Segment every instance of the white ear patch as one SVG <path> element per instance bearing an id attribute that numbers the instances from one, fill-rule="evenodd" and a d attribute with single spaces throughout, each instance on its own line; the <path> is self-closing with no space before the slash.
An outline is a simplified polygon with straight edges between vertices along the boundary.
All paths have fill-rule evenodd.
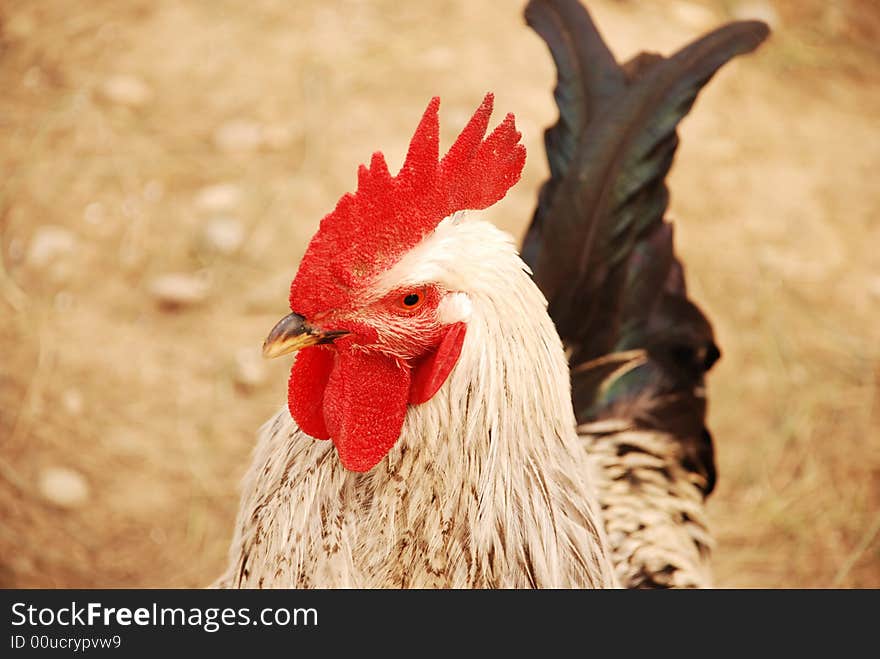
<path id="1" fill-rule="evenodd" d="M 465 322 L 470 318 L 472 311 L 472 303 L 467 294 L 460 292 L 446 294 L 440 302 L 437 309 L 438 320 L 444 324 L 452 324 L 458 322 Z"/>

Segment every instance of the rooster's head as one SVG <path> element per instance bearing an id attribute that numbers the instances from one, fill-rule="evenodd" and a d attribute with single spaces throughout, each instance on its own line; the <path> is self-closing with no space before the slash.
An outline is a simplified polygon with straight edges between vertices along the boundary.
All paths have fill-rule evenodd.
<path id="1" fill-rule="evenodd" d="M 443 385 L 459 358 L 466 331 L 470 306 L 466 282 L 456 275 L 448 257 L 439 259 L 418 249 L 443 221 L 460 211 L 484 209 L 499 201 L 520 177 L 526 155 L 511 114 L 484 140 L 494 100 L 489 93 L 443 159 L 439 159 L 439 98 L 432 98 L 415 132 L 401 171 L 391 177 L 382 154 L 376 151 L 369 167 L 359 167 L 357 192 L 342 197 L 311 240 L 291 286 L 290 305 L 293 312 L 279 322 L 265 341 L 264 353 L 268 358 L 299 350 L 291 372 L 288 394 L 289 412 L 302 430 L 317 439 L 333 439 L 344 468 L 364 472 L 376 465 L 398 440 L 408 407 L 429 401 Z"/>

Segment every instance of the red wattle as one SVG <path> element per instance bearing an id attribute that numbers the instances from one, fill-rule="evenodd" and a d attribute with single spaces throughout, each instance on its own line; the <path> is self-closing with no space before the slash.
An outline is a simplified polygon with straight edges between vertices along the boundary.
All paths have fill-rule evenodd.
<path id="1" fill-rule="evenodd" d="M 375 466 L 390 450 L 399 438 L 406 413 L 410 384 L 410 373 L 408 368 L 400 366 L 397 360 L 375 353 L 341 350 L 324 391 L 323 411 L 327 430 L 336 447 L 343 466 L 351 471 L 364 472 Z"/>
<path id="2" fill-rule="evenodd" d="M 466 330 L 465 323 L 455 323 L 447 329 L 438 347 L 407 367 L 395 359 L 376 353 L 355 350 L 312 347 L 301 350 L 292 368 L 288 392 L 288 406 L 293 419 L 305 433 L 317 439 L 332 439 L 344 468 L 359 472 L 368 471 L 387 455 L 399 438 L 408 404 L 421 404 L 433 397 L 448 377 L 460 354 Z"/>
<path id="3" fill-rule="evenodd" d="M 412 366 L 412 382 L 409 393 L 409 403 L 414 405 L 426 402 L 432 398 L 449 376 L 460 355 L 467 327 L 465 323 L 461 322 L 452 325 L 447 329 L 443 338 L 436 349 L 415 361 Z"/>
<path id="4" fill-rule="evenodd" d="M 320 347 L 309 347 L 300 350 L 291 370 L 288 389 L 288 407 L 292 417 L 303 432 L 317 439 L 329 439 L 330 435 L 325 424 L 324 413 L 324 400 L 326 387 L 336 359 L 336 353 L 332 349 Z"/>

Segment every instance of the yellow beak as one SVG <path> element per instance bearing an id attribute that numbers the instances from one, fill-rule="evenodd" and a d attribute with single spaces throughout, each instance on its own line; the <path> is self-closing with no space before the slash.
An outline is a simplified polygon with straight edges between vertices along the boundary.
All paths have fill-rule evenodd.
<path id="1" fill-rule="evenodd" d="M 270 332 L 263 344 L 263 357 L 268 358 L 273 358 L 294 352 L 306 347 L 330 343 L 336 339 L 349 333 L 339 330 L 326 331 L 318 330 L 310 326 L 304 317 L 292 312 L 279 321 Z"/>

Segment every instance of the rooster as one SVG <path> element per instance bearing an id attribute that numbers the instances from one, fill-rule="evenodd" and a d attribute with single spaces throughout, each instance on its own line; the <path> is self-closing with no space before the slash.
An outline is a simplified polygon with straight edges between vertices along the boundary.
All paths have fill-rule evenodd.
<path id="1" fill-rule="evenodd" d="M 359 169 L 356 193 L 343 195 L 311 240 L 290 288 L 290 313 L 273 328 L 263 346 L 267 358 L 296 352 L 288 388 L 288 405 L 263 426 L 244 486 L 227 569 L 216 585 L 223 587 L 597 587 L 707 584 L 706 558 L 709 544 L 701 504 L 714 479 L 711 439 L 704 427 L 703 374 L 718 355 L 708 322 L 687 296 L 667 223 L 665 178 L 676 146 L 675 129 L 701 87 L 729 57 L 755 48 L 767 32 L 761 23 L 738 23 L 709 35 L 669 59 L 644 55 L 619 68 L 579 2 L 533 0 L 526 9 L 527 22 L 547 41 L 560 73 L 556 93 L 561 120 L 545 134 L 551 173 L 519 257 L 513 239 L 482 218 L 480 212 L 499 201 L 519 179 L 526 155 L 511 113 L 486 137 L 494 102 L 489 93 L 444 156 L 439 155 L 439 98 L 432 99 L 417 126 L 400 172 L 392 177 L 381 152 Z"/>

